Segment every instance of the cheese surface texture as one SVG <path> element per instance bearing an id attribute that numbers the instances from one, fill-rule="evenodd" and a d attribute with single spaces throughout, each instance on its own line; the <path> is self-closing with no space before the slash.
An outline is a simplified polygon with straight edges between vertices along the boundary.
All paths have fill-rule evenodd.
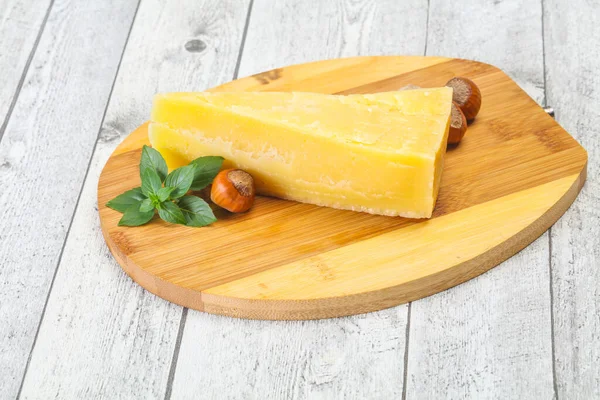
<path id="1" fill-rule="evenodd" d="M 254 176 L 258 193 L 318 205 L 384 215 L 426 218 L 431 216 L 437 196 L 447 141 L 452 94 L 452 89 L 446 87 L 374 94 L 341 96 L 310 93 L 239 92 L 233 93 L 176 93 L 160 94 L 155 97 L 149 128 L 149 141 L 165 158 L 170 169 L 185 165 L 198 156 L 219 155 L 226 159 L 224 166 L 242 168 Z"/>

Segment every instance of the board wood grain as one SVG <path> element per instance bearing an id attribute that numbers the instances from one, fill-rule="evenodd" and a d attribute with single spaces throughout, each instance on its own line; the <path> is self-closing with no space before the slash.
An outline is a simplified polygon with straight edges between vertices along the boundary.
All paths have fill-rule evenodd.
<path id="1" fill-rule="evenodd" d="M 114 256 L 133 279 L 152 292 L 179 304 L 204 311 L 246 318 L 275 319 L 311 319 L 354 314 L 381 309 L 436 293 L 480 274 L 519 251 L 545 231 L 571 204 L 585 180 L 586 153 L 581 146 L 500 70 L 490 65 L 466 60 L 418 57 L 366 57 L 323 61 L 331 67 L 310 80 L 311 69 L 304 65 L 280 69 L 276 81 L 290 91 L 295 81 L 303 91 L 332 92 L 331 81 L 346 81 L 345 89 L 339 83 L 336 93 L 369 93 L 395 89 L 409 83 L 427 87 L 443 85 L 452 76 L 469 76 L 480 86 L 485 104 L 460 146 L 449 152 L 434 217 L 427 221 L 385 217 L 343 211 L 261 197 L 250 212 L 240 215 L 220 214 L 221 219 L 210 228 L 196 229 L 170 225 L 158 220 L 139 228 L 117 227 L 120 214 L 105 207 L 106 202 L 125 190 L 139 185 L 137 170 L 141 145 L 147 142 L 146 124 L 133 132 L 111 156 L 99 178 L 98 201 L 103 234 Z M 367 76 L 370 70 L 386 70 L 388 76 L 378 75 L 374 82 L 356 85 L 352 76 L 341 73 L 348 68 Z M 272 85 L 255 76 L 244 79 L 260 82 L 268 90 Z M 214 90 L 234 90 L 231 84 Z M 406 246 L 393 245 L 400 239 Z M 449 255 L 434 248 L 449 250 Z M 329 83 L 321 90 L 321 82 Z"/>

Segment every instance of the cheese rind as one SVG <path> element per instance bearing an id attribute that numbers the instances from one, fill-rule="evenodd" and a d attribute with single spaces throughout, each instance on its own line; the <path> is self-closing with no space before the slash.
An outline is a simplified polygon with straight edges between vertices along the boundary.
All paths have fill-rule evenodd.
<path id="1" fill-rule="evenodd" d="M 258 193 L 293 200 L 337 208 L 394 216 L 398 215 L 416 218 L 430 217 L 435 204 L 446 145 L 452 90 L 448 88 L 431 89 L 364 95 L 337 96 L 308 93 L 175 93 L 156 96 L 149 128 L 150 143 L 165 157 L 170 168 L 175 168 L 203 155 L 220 155 L 226 159 L 225 166 L 241 168 L 254 175 Z"/>

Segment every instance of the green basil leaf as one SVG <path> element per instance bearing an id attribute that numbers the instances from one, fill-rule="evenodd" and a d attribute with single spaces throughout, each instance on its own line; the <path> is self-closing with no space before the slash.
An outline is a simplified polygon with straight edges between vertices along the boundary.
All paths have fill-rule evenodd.
<path id="1" fill-rule="evenodd" d="M 156 195 L 159 190 L 161 189 L 162 185 L 161 180 L 159 176 L 155 170 L 147 168 L 142 175 L 142 183 L 141 187 L 142 193 L 149 197 L 152 195 Z"/>
<path id="2" fill-rule="evenodd" d="M 124 213 L 131 205 L 147 198 L 142 192 L 141 187 L 136 188 L 132 189 L 125 192 L 106 203 L 106 206 L 119 212 Z"/>
<path id="3" fill-rule="evenodd" d="M 147 198 L 141 202 L 139 209 L 140 212 L 147 212 L 155 209 L 155 205 L 152 200 L 153 199 Z"/>
<path id="4" fill-rule="evenodd" d="M 149 211 L 145 212 L 140 211 L 140 207 L 142 202 L 139 202 L 131 205 L 124 213 L 121 219 L 118 224 L 120 226 L 139 226 L 144 224 L 150 221 L 154 215 L 154 211 L 153 209 Z"/>
<path id="5" fill-rule="evenodd" d="M 195 159 L 189 164 L 194 166 L 195 169 L 193 182 L 190 188 L 195 191 L 200 190 L 211 184 L 221 168 L 224 158 L 219 156 L 208 156 Z"/>
<path id="6" fill-rule="evenodd" d="M 167 200 L 171 194 L 175 189 L 176 188 L 168 186 L 162 188 L 158 190 L 157 195 L 157 200 L 162 203 L 163 202 Z"/>
<path id="7" fill-rule="evenodd" d="M 185 218 L 187 226 L 198 227 L 209 225 L 217 220 L 213 213 L 213 212 L 209 205 L 202 199 L 196 196 L 187 195 L 181 198 L 178 204 Z"/>
<path id="8" fill-rule="evenodd" d="M 164 159 L 160 153 L 156 150 L 148 146 L 144 145 L 142 149 L 142 153 L 139 167 L 140 171 L 140 177 L 143 179 L 144 172 L 148 169 L 154 170 L 158 175 L 161 181 L 164 182 L 168 173 L 167 165 Z"/>
<path id="9" fill-rule="evenodd" d="M 160 218 L 167 222 L 178 224 L 185 224 L 186 220 L 181 209 L 171 201 L 168 201 L 161 204 L 161 206 L 158 211 Z"/>
<path id="10" fill-rule="evenodd" d="M 171 198 L 174 199 L 181 197 L 186 194 L 190 187 L 192 183 L 194 176 L 194 166 L 185 166 L 177 169 L 171 172 L 167 177 L 165 182 L 165 186 L 174 188 L 170 195 Z"/>

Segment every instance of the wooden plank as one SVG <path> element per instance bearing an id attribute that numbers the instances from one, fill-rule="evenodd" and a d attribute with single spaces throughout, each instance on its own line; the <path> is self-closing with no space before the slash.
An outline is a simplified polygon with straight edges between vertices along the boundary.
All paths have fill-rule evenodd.
<path id="1" fill-rule="evenodd" d="M 425 34 L 427 15 L 427 2 L 423 0 L 411 0 L 400 2 L 389 0 L 380 1 L 366 0 L 311 1 L 289 0 L 270 1 L 266 0 L 256 0 L 253 6 L 251 18 L 238 76 L 242 77 L 279 67 L 319 60 L 366 55 L 422 55 L 425 47 Z"/>
<path id="2" fill-rule="evenodd" d="M 402 391 L 403 352 L 405 339 L 406 305 L 378 312 L 330 320 L 277 322 L 240 320 L 189 311 L 179 355 L 171 399 L 262 398 L 281 399 L 399 399 Z"/>
<path id="3" fill-rule="evenodd" d="M 274 398 L 323 398 L 340 397 L 340 391 L 348 398 L 398 398 L 402 394 L 405 329 L 407 306 L 401 306 L 372 314 L 320 321 L 279 322 L 237 320 L 213 316 L 190 310 L 182 339 L 172 391 L 172 398 L 179 399 L 204 397 L 207 390 L 221 398 L 249 397 L 253 393 L 273 393 Z M 282 66 L 321 59 L 359 55 L 396 54 L 423 54 L 427 14 L 427 1 L 413 0 L 400 3 L 393 1 L 347 1 L 329 2 L 296 0 L 292 1 L 254 1 L 239 74 L 243 76 Z M 209 341 L 199 339 L 213 333 Z M 231 379 L 222 379 L 224 373 Z"/>
<path id="4" fill-rule="evenodd" d="M 522 252 L 478 278 L 450 290 L 412 304 L 410 325 L 407 382 L 407 398 L 551 398 L 553 394 L 548 253 L 548 235 L 547 233 Z M 427 54 L 463 57 L 491 63 L 501 68 L 511 76 L 538 102 L 543 102 L 543 66 L 541 28 L 541 8 L 539 3 L 522 0 L 495 2 L 472 0 L 455 4 L 431 0 Z"/>
<path id="5" fill-rule="evenodd" d="M 96 201 L 96 188 L 100 172 L 110 154 L 121 139 L 149 116 L 152 96 L 158 91 L 201 90 L 228 80 L 233 76 L 247 13 L 248 1 L 169 1 L 155 0 L 141 2 L 118 75 L 89 171 L 66 245 L 23 387 L 21 398 L 163 398 L 165 392 L 182 312 L 182 308 L 166 302 L 145 291 L 126 276 L 111 256 L 100 233 Z"/>
<path id="6" fill-rule="evenodd" d="M 588 152 L 588 180 L 578 199 L 567 213 L 551 230 L 551 251 L 555 368 L 558 399 L 585 399 L 600 398 L 600 212 L 598 208 L 600 201 L 600 102 L 600 78 L 597 72 L 600 68 L 600 50 L 597 45 L 600 34 L 600 4 L 596 2 L 579 2 L 575 8 L 572 2 L 564 0 L 544 1 L 544 25 L 548 103 L 555 108 L 558 122 L 571 132 Z"/>
<path id="7" fill-rule="evenodd" d="M 32 0 L 0 0 L 0 49 L 0 71 L 2 71 L 2 85 L 0 85 L 0 141 L 2 137 L 9 111 L 14 104 L 16 96 L 23 81 L 25 70 L 28 66 L 38 38 L 45 23 L 45 18 L 49 10 L 51 0 L 36 1 Z"/>
<path id="8" fill-rule="evenodd" d="M 569 207 L 583 185 L 587 155 L 581 146 L 503 73 L 485 64 L 457 59 L 407 74 L 420 85 L 433 75 L 445 83 L 447 71 L 474 77 L 488 105 L 469 128 L 469 137 L 446 155 L 442 185 L 433 219 L 415 220 L 391 218 L 260 197 L 250 212 L 237 215 L 218 214 L 222 218 L 205 230 L 178 227 L 157 220 L 136 229 L 117 226 L 122 214 L 106 207 L 106 202 L 139 184 L 139 163 L 142 145 L 149 144 L 147 124 L 140 126 L 117 148 L 103 169 L 98 185 L 98 200 L 101 226 L 108 246 L 127 273 L 143 287 L 167 300 L 201 311 L 254 319 L 311 319 L 349 315 L 378 310 L 431 295 L 479 275 L 515 254 L 543 234 Z M 397 58 L 409 58 L 413 63 L 426 57 L 365 57 L 364 79 L 375 65 Z M 280 69 L 283 76 L 294 76 L 295 66 Z M 352 81 L 336 74 L 334 68 L 329 80 Z M 397 88 L 398 82 L 394 79 L 383 90 Z M 306 88 L 303 79 L 295 87 L 290 79 L 289 87 Z M 322 62 L 346 64 L 347 58 Z M 229 129 L 225 120 L 218 129 Z M 193 141 L 186 149 L 192 152 Z"/>
<path id="9" fill-rule="evenodd" d="M 0 374 L 3 380 L 1 397 L 13 398 L 17 393 L 58 261 L 97 135 L 123 48 L 136 7 L 136 1 L 89 2 L 64 0 L 55 2 L 0 145 L 0 205 L 0 288 L 0 321 L 8 321 L 0 325 Z"/>

